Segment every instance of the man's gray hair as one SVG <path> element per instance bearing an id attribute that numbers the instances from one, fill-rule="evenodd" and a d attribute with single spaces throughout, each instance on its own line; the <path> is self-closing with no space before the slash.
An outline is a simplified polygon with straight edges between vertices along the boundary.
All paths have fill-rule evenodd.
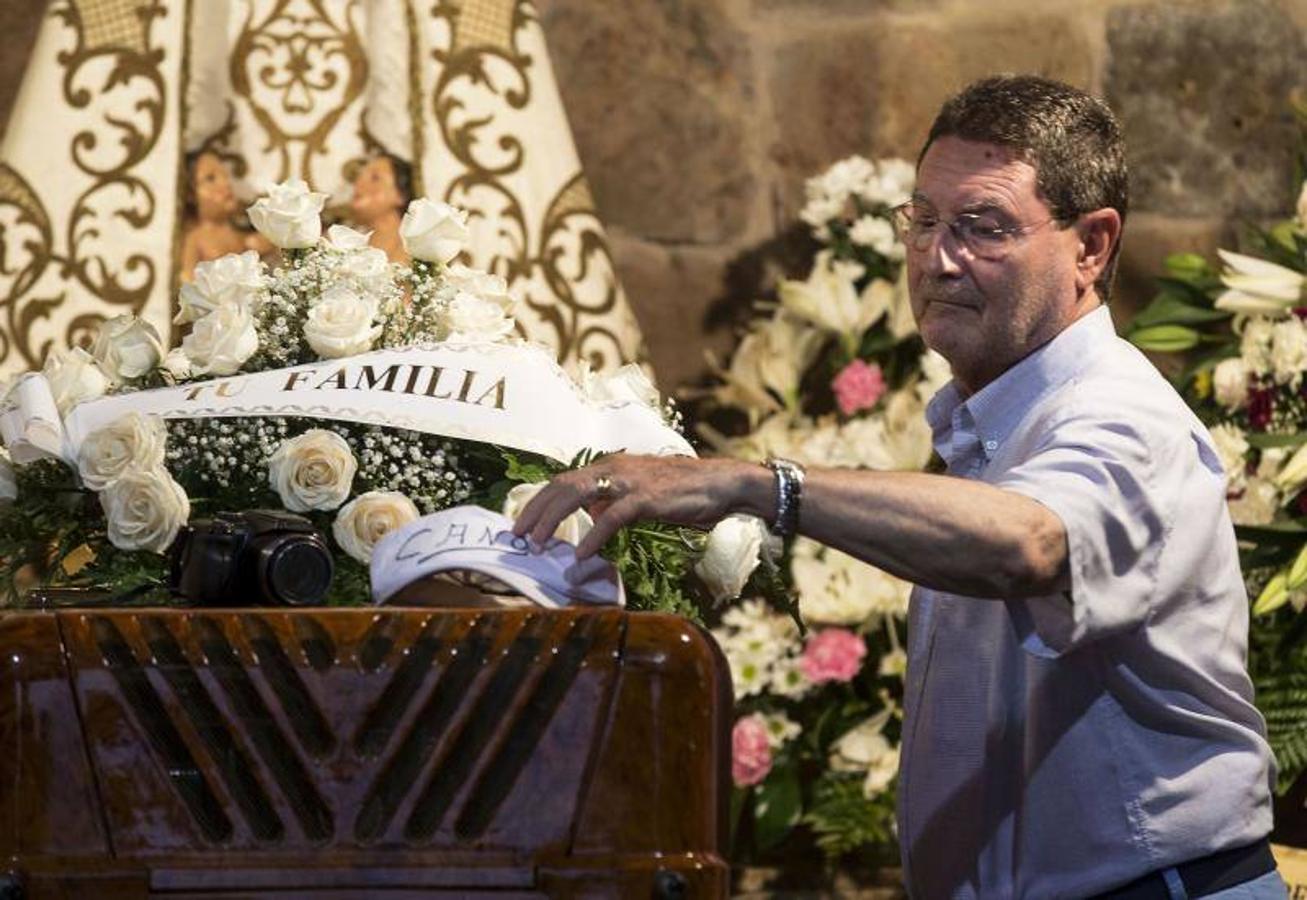
<path id="1" fill-rule="evenodd" d="M 1120 126 L 1109 107 L 1100 99 L 1069 85 L 1042 77 L 1026 75 L 1002 75 L 975 82 L 946 102 L 934 122 L 918 160 L 918 165 L 936 139 L 948 136 L 1007 147 L 1036 169 L 1038 192 L 1059 222 L 1068 224 L 1081 214 L 1103 208 L 1115 208 L 1124 224 L 1128 206 L 1128 175 Z M 1101 300 L 1107 301 L 1120 250 L 1119 240 L 1096 287 Z"/>

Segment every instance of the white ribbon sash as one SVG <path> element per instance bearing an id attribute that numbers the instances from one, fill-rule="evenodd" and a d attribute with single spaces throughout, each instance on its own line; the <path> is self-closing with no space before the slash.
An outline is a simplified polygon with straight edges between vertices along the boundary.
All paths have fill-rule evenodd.
<path id="1" fill-rule="evenodd" d="M 380 605 L 410 583 L 437 573 L 456 571 L 475 572 L 491 576 L 542 606 L 556 608 L 578 604 L 625 606 L 623 584 L 614 566 L 596 555 L 578 563 L 573 544 L 552 538 L 541 547 L 532 548 L 525 537 L 514 537 L 508 517 L 476 506 L 459 506 L 423 517 L 385 535 L 374 548 L 369 572 L 374 602 Z"/>
<path id="2" fill-rule="evenodd" d="M 100 398 L 77 405 L 64 421 L 63 454 L 73 461 L 85 437 L 131 411 L 169 418 L 295 416 L 397 427 L 535 452 L 566 463 L 583 450 L 695 455 L 687 440 L 664 423 L 658 412 L 639 403 L 597 404 L 587 399 L 548 352 L 534 345 L 446 344 L 378 351 L 330 361 Z M 28 403 L 16 388 L 0 420 L 0 431 L 13 452 L 10 434 L 29 434 L 33 421 L 44 421 L 40 402 Z"/>

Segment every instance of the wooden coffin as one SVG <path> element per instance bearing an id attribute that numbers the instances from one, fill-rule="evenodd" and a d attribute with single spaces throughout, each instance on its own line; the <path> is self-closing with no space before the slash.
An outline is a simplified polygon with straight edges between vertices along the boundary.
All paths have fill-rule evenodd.
<path id="1" fill-rule="evenodd" d="M 725 897 L 731 687 L 725 661 L 707 634 L 677 617 L 614 611 L 382 609 L 321 610 L 76 610 L 0 613 L 0 872 L 9 871 L 0 896 L 39 898 L 414 898 L 418 897 L 571 898 Z"/>

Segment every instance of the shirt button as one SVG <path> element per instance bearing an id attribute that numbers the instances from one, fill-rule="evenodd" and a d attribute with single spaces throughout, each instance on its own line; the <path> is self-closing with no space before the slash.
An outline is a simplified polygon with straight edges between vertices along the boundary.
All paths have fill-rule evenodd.
<path id="1" fill-rule="evenodd" d="M 995 451 L 998 447 L 998 442 L 995 440 L 987 440 L 984 442 L 984 446 L 987 451 Z"/>

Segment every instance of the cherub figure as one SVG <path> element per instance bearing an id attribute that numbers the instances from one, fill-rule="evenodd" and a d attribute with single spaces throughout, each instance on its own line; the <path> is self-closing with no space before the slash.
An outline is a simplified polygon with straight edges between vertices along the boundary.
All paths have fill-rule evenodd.
<path id="1" fill-rule="evenodd" d="M 198 154 L 190 160 L 187 168 L 189 177 L 185 213 L 185 229 L 181 251 L 182 279 L 189 282 L 193 279 L 195 267 L 198 263 L 213 260 L 229 254 L 254 249 L 262 255 L 271 251 L 271 245 L 259 235 L 239 230 L 231 220 L 239 208 L 228 167 L 217 154 L 205 151 Z"/>
<path id="2" fill-rule="evenodd" d="M 412 170 L 409 164 L 390 154 L 382 154 L 372 159 L 360 168 L 354 180 L 351 207 L 355 226 L 362 230 L 371 230 L 370 245 L 386 252 L 391 261 L 406 264 L 410 261 L 400 236 L 400 226 L 405 209 L 412 198 Z"/>

